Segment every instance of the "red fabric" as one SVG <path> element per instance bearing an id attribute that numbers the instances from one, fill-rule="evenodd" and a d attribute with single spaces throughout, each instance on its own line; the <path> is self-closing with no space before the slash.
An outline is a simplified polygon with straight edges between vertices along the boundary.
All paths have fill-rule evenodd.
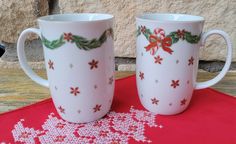
<path id="1" fill-rule="evenodd" d="M 232 97 L 212 89 L 208 88 L 208 89 L 199 90 L 195 91 L 191 102 L 187 110 L 180 114 L 172 116 L 164 116 L 156 115 L 156 123 L 161 124 L 164 128 L 151 127 L 145 126 L 145 136 L 154 143 L 165 144 L 173 143 L 190 144 L 236 144 L 236 99 Z M 13 127 L 19 120 L 24 119 L 24 123 L 29 127 L 33 127 L 35 129 L 40 129 L 45 120 L 51 112 L 54 112 L 57 117 L 59 118 L 54 107 L 51 99 L 47 99 L 47 100 L 6 113 L 0 114 L 0 142 L 7 142 L 15 143 L 12 134 Z M 119 112 L 125 112 L 129 111 L 131 104 L 134 108 L 144 110 L 139 100 L 136 87 L 135 76 L 132 76 L 127 78 L 121 79 L 116 81 L 115 95 L 112 107 L 112 111 Z M 131 138 L 128 143 L 139 143 Z"/>

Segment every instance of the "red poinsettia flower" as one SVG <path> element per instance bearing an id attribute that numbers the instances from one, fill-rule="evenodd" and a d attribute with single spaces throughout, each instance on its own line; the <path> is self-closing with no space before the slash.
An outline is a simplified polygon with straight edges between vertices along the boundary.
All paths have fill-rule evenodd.
<path id="1" fill-rule="evenodd" d="M 184 35 L 186 31 L 184 29 L 181 31 L 182 30 L 177 30 L 177 34 L 178 38 L 182 38 L 184 41 Z"/>
<path id="2" fill-rule="evenodd" d="M 146 32 L 146 27 L 145 26 L 141 26 L 141 32 L 144 33 Z"/>
<path id="3" fill-rule="evenodd" d="M 72 41 L 72 33 L 64 33 L 64 38 L 67 42 Z"/>

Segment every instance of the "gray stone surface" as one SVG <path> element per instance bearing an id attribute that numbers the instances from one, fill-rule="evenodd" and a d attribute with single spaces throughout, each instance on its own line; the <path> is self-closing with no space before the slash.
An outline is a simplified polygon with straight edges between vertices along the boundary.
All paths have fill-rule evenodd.
<path id="1" fill-rule="evenodd" d="M 48 15 L 48 0 L 17 0 L 19 1 L 13 0 L 1 0 L 0 3 L 0 33 L 1 33 L 0 37 L 0 41 L 11 43 L 16 43 L 17 40 L 19 35 L 23 30 L 27 28 L 36 26 L 36 20 L 38 16 Z M 35 36 L 31 36 L 30 39 L 32 39 L 36 38 Z"/>
<path id="2" fill-rule="evenodd" d="M 236 0 L 211 0 L 209 1 L 203 0 L 162 0 L 100 0 L 92 1 L 94 0 L 84 0 L 80 1 L 74 0 L 58 0 L 59 7 L 61 13 L 82 12 L 100 12 L 113 14 L 115 17 L 115 52 L 116 56 L 121 57 L 135 57 L 135 16 L 139 14 L 147 12 L 170 13 L 184 13 L 203 16 L 205 19 L 205 26 L 204 31 L 207 31 L 211 29 L 221 29 L 225 31 L 229 34 L 234 45 L 236 45 L 236 18 Z M 223 39 L 216 36 L 209 38 L 205 47 L 201 49 L 200 54 L 200 60 L 224 60 L 226 54 L 225 44 Z M 234 46 L 234 61 L 236 61 L 236 49 Z"/>
<path id="3" fill-rule="evenodd" d="M 29 61 L 34 62 L 43 61 L 44 59 L 43 52 L 43 48 L 40 40 L 36 39 L 37 40 L 27 41 L 25 43 L 25 48 L 26 56 L 28 60 Z M 4 55 L 0 58 L 4 61 L 17 61 L 18 59 L 16 49 L 16 44 L 8 43 L 3 43 L 6 47 L 6 51 Z"/>

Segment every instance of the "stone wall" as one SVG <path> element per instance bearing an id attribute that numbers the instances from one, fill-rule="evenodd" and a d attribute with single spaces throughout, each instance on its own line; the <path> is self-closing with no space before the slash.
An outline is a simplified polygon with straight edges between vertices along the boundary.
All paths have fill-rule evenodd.
<path id="1" fill-rule="evenodd" d="M 208 0 L 210 1 L 202 0 L 148 0 L 25 0 L 21 1 L 9 0 L 0 0 L 0 33 L 1 31 L 0 42 L 6 45 L 7 51 L 0 62 L 5 61 L 17 61 L 15 46 L 16 41 L 21 31 L 26 28 L 31 27 L 37 27 L 36 19 L 40 16 L 51 14 L 60 13 L 85 12 L 92 12 L 109 13 L 115 15 L 115 23 L 114 27 L 115 33 L 115 53 L 116 57 L 128 57 L 132 58 L 135 57 L 135 16 L 139 14 L 147 12 L 170 13 L 183 13 L 203 16 L 206 19 L 205 24 L 204 31 L 212 29 L 221 29 L 225 31 L 229 34 L 234 45 L 236 45 L 236 0 Z M 200 58 L 202 60 L 208 60 L 212 61 L 217 60 L 224 60 L 226 50 L 224 40 L 218 36 L 214 36 L 209 38 L 205 47 L 201 49 Z M 28 41 L 27 55 L 31 61 L 39 61 L 43 60 L 41 45 L 38 39 L 34 40 L 37 37 L 31 36 L 29 43 Z M 234 56 L 233 60 L 236 61 L 236 49 L 234 46 Z M 30 47 L 34 46 L 34 48 Z"/>

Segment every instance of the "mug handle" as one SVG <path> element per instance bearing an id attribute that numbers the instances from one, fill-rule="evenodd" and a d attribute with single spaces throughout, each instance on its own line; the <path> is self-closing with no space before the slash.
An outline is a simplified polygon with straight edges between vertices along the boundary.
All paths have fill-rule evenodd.
<path id="1" fill-rule="evenodd" d="M 27 60 L 25 54 L 24 45 L 26 38 L 27 40 L 27 35 L 30 33 L 34 33 L 38 35 L 40 38 L 41 40 L 41 33 L 39 29 L 33 28 L 27 28 L 29 29 L 25 29 L 20 35 L 17 43 L 17 51 L 19 62 L 21 66 L 24 71 L 32 80 L 41 85 L 47 87 L 49 87 L 49 83 L 48 80 L 46 80 L 37 75 L 30 67 L 27 62 Z"/>
<path id="2" fill-rule="evenodd" d="M 227 55 L 224 67 L 223 68 L 219 74 L 215 77 L 212 79 L 205 82 L 197 82 L 196 85 L 195 89 L 201 89 L 206 88 L 212 86 L 221 80 L 226 74 L 230 67 L 231 62 L 232 58 L 232 43 L 231 43 L 229 35 L 225 32 L 220 30 L 211 30 L 207 32 L 202 35 L 201 44 L 203 47 L 205 44 L 205 42 L 208 37 L 214 34 L 217 34 L 223 37 L 226 42 L 227 46 Z"/>

